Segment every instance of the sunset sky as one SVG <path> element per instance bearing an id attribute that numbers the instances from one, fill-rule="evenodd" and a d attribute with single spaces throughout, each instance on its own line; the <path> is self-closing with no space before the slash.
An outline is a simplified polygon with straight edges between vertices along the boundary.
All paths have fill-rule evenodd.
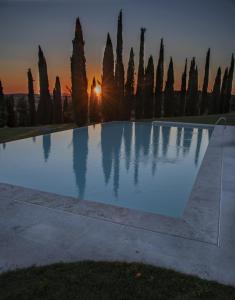
<path id="1" fill-rule="evenodd" d="M 89 80 L 89 90 L 91 80 L 94 75 L 100 80 L 102 71 L 102 61 L 107 32 L 110 32 L 115 51 L 116 47 L 117 18 L 120 8 L 123 12 L 123 40 L 124 44 L 123 55 L 126 70 L 130 49 L 133 45 L 135 55 L 136 73 L 138 65 L 140 27 L 147 27 L 145 49 L 145 64 L 149 55 L 153 55 L 155 66 L 157 61 L 161 36 L 164 38 L 165 50 L 165 75 L 170 56 L 173 57 L 175 72 L 175 88 L 178 89 L 180 85 L 180 79 L 186 57 L 190 60 L 194 55 L 199 66 L 200 86 L 204 71 L 205 58 L 207 49 L 211 46 L 211 55 L 210 90 L 213 83 L 216 69 L 221 66 L 223 71 L 230 63 L 231 55 L 235 50 L 235 0 L 229 0 L 129 0 L 79 0 L 75 1 L 69 0 L 31 0 L 24 1 L 0 0 L 0 78 L 3 84 L 5 93 L 27 92 L 27 69 L 31 67 L 35 82 L 35 91 L 38 92 L 37 47 L 41 45 L 47 60 L 51 92 L 54 85 L 56 75 L 60 76 L 63 91 L 66 92 L 66 85 L 70 86 L 70 59 L 72 48 L 72 42 L 76 17 L 79 16 L 82 24 L 85 43 L 85 52 L 87 63 L 87 76 Z"/>

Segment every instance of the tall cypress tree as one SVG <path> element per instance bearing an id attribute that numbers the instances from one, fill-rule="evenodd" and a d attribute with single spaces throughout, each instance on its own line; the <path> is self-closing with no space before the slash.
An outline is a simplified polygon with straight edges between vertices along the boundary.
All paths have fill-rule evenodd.
<path id="1" fill-rule="evenodd" d="M 154 68 L 153 57 L 151 56 L 150 55 L 145 73 L 145 78 L 144 97 L 144 118 L 152 118 L 153 116 L 153 104 L 154 98 L 153 100 L 154 92 Z"/>
<path id="2" fill-rule="evenodd" d="M 124 68 L 122 56 L 123 47 L 122 28 L 122 9 L 119 14 L 118 21 L 117 39 L 116 54 L 115 76 L 116 94 L 117 100 L 116 98 L 119 108 L 119 118 L 121 119 L 125 119 L 124 94 Z"/>
<path id="3" fill-rule="evenodd" d="M 189 74 L 188 89 L 187 94 L 187 98 L 186 111 L 187 115 L 197 115 L 198 113 L 198 70 L 196 66 L 195 58 L 193 57 L 192 61 L 191 62 Z"/>
<path id="4" fill-rule="evenodd" d="M 97 95 L 95 91 L 96 85 L 96 81 L 95 77 L 94 77 L 92 82 L 90 96 L 89 111 L 89 115 L 90 121 L 91 123 L 95 123 L 100 122 L 100 113 L 99 100 Z"/>
<path id="5" fill-rule="evenodd" d="M 131 48 L 130 53 L 127 72 L 127 77 L 125 87 L 125 106 L 124 104 L 125 118 L 126 120 L 130 120 L 131 118 L 131 114 L 133 106 L 134 100 L 134 78 L 135 70 L 134 59 L 134 55 L 133 48 Z"/>
<path id="6" fill-rule="evenodd" d="M 220 113 L 225 113 L 227 108 L 227 102 L 226 104 L 227 98 L 227 94 L 228 78 L 228 68 L 226 68 L 224 74 L 221 88 L 220 103 Z"/>
<path id="7" fill-rule="evenodd" d="M 40 93 L 40 98 L 38 106 L 37 115 L 38 123 L 41 124 L 47 124 L 51 123 L 52 119 L 52 104 L 50 95 L 49 90 L 49 85 L 47 69 L 47 64 L 42 50 L 40 46 L 39 47 L 38 57 L 39 59 L 38 63 L 39 73 Z"/>
<path id="8" fill-rule="evenodd" d="M 86 73 L 86 61 L 84 51 L 84 41 L 83 37 L 82 28 L 78 17 L 76 21 L 75 33 L 75 37 L 73 41 L 73 50 L 71 60 L 71 69 L 72 91 L 72 98 L 73 108 L 74 120 L 78 126 L 83 125 L 87 123 L 88 113 L 88 98 L 87 89 L 88 85 Z"/>
<path id="9" fill-rule="evenodd" d="M 225 112 L 229 112 L 230 110 L 230 104 L 232 89 L 233 78 L 234 68 L 234 55 L 232 54 L 231 62 L 228 74 L 227 87 L 226 103 L 225 108 Z"/>
<path id="10" fill-rule="evenodd" d="M 102 87 L 102 116 L 105 122 L 106 121 L 111 121 L 117 119 L 117 105 L 115 97 L 114 71 L 114 63 L 113 48 L 111 40 L 109 33 L 108 32 L 107 38 L 103 61 L 103 66 Z"/>
<path id="11" fill-rule="evenodd" d="M 175 107 L 174 90 L 174 74 L 173 61 L 171 57 L 170 61 L 167 75 L 167 79 L 165 87 L 164 96 L 164 116 L 169 117 L 174 115 L 175 111 Z"/>
<path id="12" fill-rule="evenodd" d="M 62 104 L 61 89 L 60 80 L 58 76 L 56 77 L 55 86 L 53 92 L 54 106 L 53 104 L 54 111 L 54 115 L 53 120 L 54 118 L 54 123 L 58 124 L 63 122 L 62 113 Z"/>
<path id="13" fill-rule="evenodd" d="M 28 112 L 27 101 L 26 101 L 24 96 L 23 96 L 18 100 L 16 108 L 18 115 L 18 126 L 28 126 L 29 116 L 28 117 Z"/>
<path id="14" fill-rule="evenodd" d="M 215 114 L 220 113 L 220 97 L 221 79 L 221 69 L 219 66 L 215 80 L 211 97 L 210 113 L 211 113 Z"/>
<path id="15" fill-rule="evenodd" d="M 202 97 L 201 102 L 200 113 L 201 115 L 207 113 L 208 111 L 208 90 L 209 76 L 210 58 L 210 47 L 207 52 L 205 67 L 204 82 L 203 80 Z"/>
<path id="16" fill-rule="evenodd" d="M 31 126 L 37 125 L 36 124 L 36 116 L 35 101 L 34 90 L 33 81 L 34 81 L 32 76 L 31 69 L 28 69 L 27 75 L 28 79 L 28 96 L 29 114 L 29 122 Z"/>
<path id="17" fill-rule="evenodd" d="M 161 39 L 160 49 L 158 63 L 156 73 L 156 78 L 155 97 L 155 108 L 154 113 L 155 117 L 160 117 L 161 115 L 162 106 L 163 100 L 163 87 L 164 69 L 164 48 L 163 39 Z"/>
<path id="18" fill-rule="evenodd" d="M 140 44 L 139 59 L 138 74 L 137 83 L 136 100 L 135 115 L 136 119 L 140 119 L 143 115 L 143 110 L 144 84 L 144 35 L 146 30 L 145 28 L 141 28 Z"/>
<path id="19" fill-rule="evenodd" d="M 69 97 L 65 96 L 63 104 L 63 122 L 66 123 L 70 122 L 71 120 L 70 121 L 69 109 L 68 98 Z"/>
<path id="20" fill-rule="evenodd" d="M 14 98 L 12 95 L 8 97 L 6 102 L 8 103 L 6 103 L 7 109 L 7 121 L 6 123 L 8 127 L 15 127 L 16 125 L 16 116 L 14 106 Z"/>
<path id="21" fill-rule="evenodd" d="M 187 81 L 187 60 L 186 58 L 185 65 L 184 72 L 183 72 L 181 80 L 181 88 L 180 97 L 179 114 L 180 116 L 184 116 L 185 115 L 186 101 L 186 97 Z"/>
<path id="22" fill-rule="evenodd" d="M 6 103 L 5 96 L 3 92 L 3 88 L 1 80 L 0 81 L 0 127 L 4 127 L 6 124 Z"/>
<path id="23" fill-rule="evenodd" d="M 193 112 L 192 114 L 194 115 L 198 115 L 199 113 L 199 99 L 198 82 L 198 68 L 196 65 L 194 76 L 194 83 L 192 96 Z"/>

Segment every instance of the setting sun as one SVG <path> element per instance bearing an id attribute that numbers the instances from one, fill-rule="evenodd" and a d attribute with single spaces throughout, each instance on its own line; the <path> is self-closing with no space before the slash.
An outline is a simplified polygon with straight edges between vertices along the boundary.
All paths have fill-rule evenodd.
<path id="1" fill-rule="evenodd" d="M 94 89 L 97 96 L 101 95 L 101 87 L 100 86 L 96 86 L 95 89 Z"/>

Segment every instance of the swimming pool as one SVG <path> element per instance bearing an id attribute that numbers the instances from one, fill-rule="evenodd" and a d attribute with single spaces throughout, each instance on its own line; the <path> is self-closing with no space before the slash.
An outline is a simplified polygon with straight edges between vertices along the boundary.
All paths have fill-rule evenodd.
<path id="1" fill-rule="evenodd" d="M 183 212 L 208 145 L 212 130 L 208 127 L 197 127 L 150 122 L 111 122 L 36 137 L 7 143 L 1 146 L 0 157 L 0 182 L 16 185 L 78 198 L 148 212 L 174 217 L 180 217 Z"/>

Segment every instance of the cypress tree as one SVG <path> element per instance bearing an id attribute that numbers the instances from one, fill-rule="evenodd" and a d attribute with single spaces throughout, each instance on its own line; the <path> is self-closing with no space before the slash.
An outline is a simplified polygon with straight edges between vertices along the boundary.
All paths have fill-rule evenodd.
<path id="1" fill-rule="evenodd" d="M 195 60 L 194 56 L 191 62 L 189 74 L 188 88 L 187 95 L 187 102 L 186 109 L 187 115 L 196 115 L 198 112 L 198 70 L 196 66 Z"/>
<path id="2" fill-rule="evenodd" d="M 8 127 L 15 127 L 16 125 L 16 116 L 14 106 L 14 97 L 12 95 L 7 98 L 7 121 L 6 123 Z"/>
<path id="3" fill-rule="evenodd" d="M 220 97 L 221 79 L 221 69 L 219 66 L 217 73 L 214 84 L 211 99 L 210 112 L 214 114 L 220 113 Z"/>
<path id="4" fill-rule="evenodd" d="M 62 104 L 61 89 L 60 80 L 58 76 L 56 77 L 55 86 L 53 92 L 54 106 L 53 104 L 54 115 L 53 120 L 54 118 L 54 123 L 59 124 L 60 122 L 61 124 L 63 120 L 62 117 Z"/>
<path id="5" fill-rule="evenodd" d="M 134 99 L 134 74 L 135 70 L 134 59 L 134 55 L 133 48 L 131 48 L 130 53 L 128 65 L 127 74 L 127 78 L 125 86 L 125 106 L 124 104 L 125 118 L 126 120 L 130 120 L 131 118 L 131 112 L 133 107 Z"/>
<path id="6" fill-rule="evenodd" d="M 4 127 L 6 124 L 6 103 L 5 96 L 3 92 L 3 88 L 1 80 L 0 83 L 0 127 Z"/>
<path id="7" fill-rule="evenodd" d="M 210 58 L 210 47 L 207 52 L 205 68 L 205 72 L 203 85 L 202 92 L 202 97 L 200 110 L 200 114 L 206 114 L 208 111 L 208 90 L 209 76 Z"/>
<path id="8" fill-rule="evenodd" d="M 221 88 L 220 103 L 220 113 L 225 113 L 227 108 L 227 103 L 226 105 L 227 98 L 226 100 L 227 96 L 227 92 L 228 80 L 228 68 L 226 68 L 224 74 Z"/>
<path id="9" fill-rule="evenodd" d="M 68 98 L 69 97 L 65 96 L 63 104 L 63 122 L 68 123 L 70 121 L 69 114 L 69 109 Z"/>
<path id="10" fill-rule="evenodd" d="M 232 89 L 233 78 L 234 68 L 234 55 L 232 54 L 231 62 L 228 74 L 227 87 L 226 103 L 225 108 L 225 112 L 229 112 L 230 110 L 230 104 Z"/>
<path id="11" fill-rule="evenodd" d="M 186 58 L 185 65 L 184 72 L 183 72 L 181 80 L 181 84 L 180 101 L 179 114 L 180 116 L 184 116 L 185 115 L 186 101 L 186 94 L 187 78 L 187 60 Z"/>
<path id="12" fill-rule="evenodd" d="M 52 104 L 50 95 L 49 90 L 49 85 L 47 69 L 47 64 L 42 50 L 40 46 L 39 45 L 39 50 L 38 55 L 39 59 L 38 63 L 39 73 L 40 93 L 40 98 L 38 106 L 37 115 L 38 123 L 41 124 L 47 124 L 51 123 L 52 119 Z"/>
<path id="13" fill-rule="evenodd" d="M 174 74 L 173 61 L 171 57 L 170 61 L 167 75 L 167 79 L 165 87 L 164 96 L 164 116 L 169 117 L 174 115 L 175 104 L 174 93 Z"/>
<path id="14" fill-rule="evenodd" d="M 73 113 L 75 122 L 78 126 L 83 125 L 87 123 L 88 113 L 88 99 L 87 88 L 88 86 L 86 72 L 86 61 L 84 51 L 84 43 L 82 29 L 79 18 L 77 18 L 76 22 L 75 33 L 75 37 L 73 41 L 73 50 L 71 60 L 71 71 L 72 89 L 72 93 Z"/>
<path id="15" fill-rule="evenodd" d="M 140 119 L 142 117 L 143 113 L 143 108 L 144 84 L 144 35 L 146 30 L 145 28 L 141 28 L 140 44 L 139 59 L 138 74 L 137 83 L 136 100 L 135 115 L 136 119 Z"/>
<path id="16" fill-rule="evenodd" d="M 28 124 L 29 119 L 28 116 L 28 110 L 27 103 L 24 97 L 21 97 L 18 101 L 16 109 L 18 114 L 18 126 L 27 126 Z"/>
<path id="17" fill-rule="evenodd" d="M 96 82 L 95 77 L 94 77 L 92 82 L 90 96 L 89 114 L 90 118 L 90 122 L 92 123 L 96 123 L 100 122 L 99 102 L 99 101 L 98 97 L 95 91 L 96 86 Z"/>
<path id="18" fill-rule="evenodd" d="M 36 116 L 35 101 L 34 90 L 33 81 L 34 81 L 32 76 L 31 69 L 28 69 L 27 75 L 28 79 L 28 96 L 29 114 L 29 122 L 31 126 L 37 125 L 36 124 Z"/>
<path id="19" fill-rule="evenodd" d="M 163 87 L 164 69 L 164 48 L 163 39 L 161 39 L 160 49 L 158 63 L 156 73 L 156 78 L 155 97 L 155 111 L 154 113 L 155 117 L 161 117 L 161 113 L 163 100 Z"/>
<path id="20" fill-rule="evenodd" d="M 121 119 L 125 119 L 124 94 L 124 68 L 122 56 L 123 47 L 122 30 L 122 9 L 119 14 L 118 21 L 117 39 L 116 54 L 115 76 L 116 94 L 117 100 L 116 98 L 119 108 L 119 118 Z"/>
<path id="21" fill-rule="evenodd" d="M 193 115 L 198 115 L 199 113 L 199 99 L 198 82 L 198 67 L 196 66 L 194 77 L 194 85 L 192 98 L 193 102 L 192 100 L 194 110 Z"/>
<path id="22" fill-rule="evenodd" d="M 145 78 L 144 97 L 144 117 L 147 118 L 152 118 L 153 116 L 153 108 L 154 84 L 154 68 L 153 57 L 151 56 L 150 55 L 145 73 Z"/>
<path id="23" fill-rule="evenodd" d="M 114 63 L 113 48 L 111 40 L 109 33 L 108 32 L 107 38 L 103 61 L 103 66 L 102 87 L 102 114 L 104 121 L 111 121 L 117 119 L 117 107 L 115 99 L 114 78 Z"/>

